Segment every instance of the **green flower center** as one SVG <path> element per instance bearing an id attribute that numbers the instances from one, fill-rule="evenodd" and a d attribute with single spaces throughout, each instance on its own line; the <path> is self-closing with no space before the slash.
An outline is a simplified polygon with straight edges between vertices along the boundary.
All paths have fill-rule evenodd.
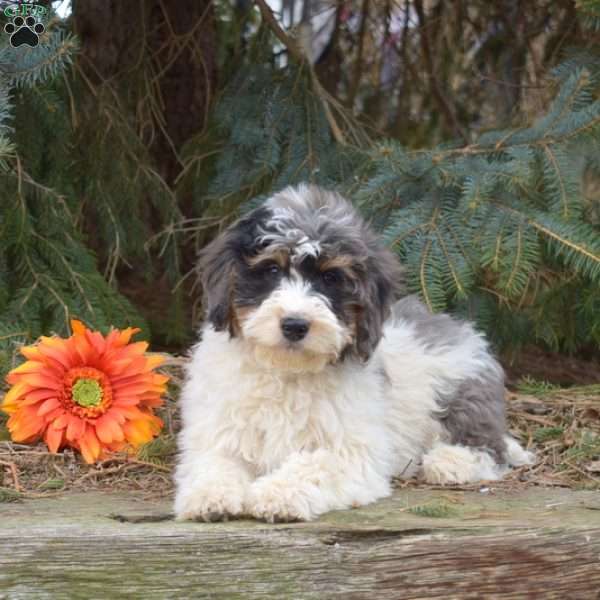
<path id="1" fill-rule="evenodd" d="M 101 387 L 97 380 L 93 379 L 79 378 L 72 387 L 72 397 L 74 401 L 81 406 L 86 407 L 97 406 L 102 402 L 103 392 Z"/>

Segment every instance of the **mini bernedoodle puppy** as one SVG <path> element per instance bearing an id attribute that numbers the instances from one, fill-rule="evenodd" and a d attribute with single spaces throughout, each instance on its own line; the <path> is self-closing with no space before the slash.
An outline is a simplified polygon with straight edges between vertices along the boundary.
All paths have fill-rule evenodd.
<path id="1" fill-rule="evenodd" d="M 205 249 L 201 262 L 208 318 L 199 343 L 194 347 L 181 400 L 183 422 L 176 478 L 176 518 L 214 520 L 242 514 L 272 522 L 280 520 L 310 520 L 327 511 L 368 504 L 391 493 L 391 478 L 419 476 L 429 483 L 446 484 L 498 479 L 512 466 L 530 463 L 533 457 L 507 434 L 502 368 L 490 353 L 486 340 L 468 324 L 444 315 L 433 315 L 413 296 L 401 298 L 402 271 L 394 255 L 386 249 L 349 203 L 335 193 L 304 184 L 278 192 L 263 205 L 235 223 Z"/>

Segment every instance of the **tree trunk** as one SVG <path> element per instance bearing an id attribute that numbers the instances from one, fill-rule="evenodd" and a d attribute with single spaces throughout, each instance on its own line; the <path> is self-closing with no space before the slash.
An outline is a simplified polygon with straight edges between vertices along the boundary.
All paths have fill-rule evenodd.
<path id="1" fill-rule="evenodd" d="M 120 97 L 136 117 L 139 131 L 155 158 L 158 171 L 168 183 L 172 184 L 180 171 L 179 152 L 186 141 L 205 127 L 207 112 L 215 86 L 217 74 L 216 63 L 217 44 L 212 0 L 141 0 L 126 2 L 115 0 L 73 0 L 74 28 L 81 41 L 80 67 L 93 86 L 105 82 L 113 84 Z"/>

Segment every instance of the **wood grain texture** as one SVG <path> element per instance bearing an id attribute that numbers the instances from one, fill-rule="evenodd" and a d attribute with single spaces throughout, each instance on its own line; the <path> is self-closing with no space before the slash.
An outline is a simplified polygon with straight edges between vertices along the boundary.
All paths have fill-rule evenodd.
<path id="1" fill-rule="evenodd" d="M 0 599 L 51 598 L 371 598 L 383 599 L 446 598 L 596 598 L 600 589 L 600 502 L 596 493 L 542 490 L 484 496 L 476 493 L 413 490 L 397 492 L 393 498 L 358 510 L 333 512 L 314 523 L 268 525 L 251 521 L 208 524 L 165 521 L 168 503 L 146 502 L 134 496 L 89 494 L 3 505 L 0 514 Z M 442 501 L 451 505 L 451 517 L 435 518 L 412 513 L 411 508 Z"/>

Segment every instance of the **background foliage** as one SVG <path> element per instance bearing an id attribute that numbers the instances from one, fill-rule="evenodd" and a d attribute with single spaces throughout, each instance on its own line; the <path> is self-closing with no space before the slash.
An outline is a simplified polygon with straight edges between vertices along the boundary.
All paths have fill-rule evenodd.
<path id="1" fill-rule="evenodd" d="M 249 1 L 135 0 L 124 6 L 115 0 L 78 0 L 66 20 L 52 13 L 39 48 L 10 48 L 7 35 L 0 35 L 0 371 L 9 367 L 16 345 L 47 332 L 65 333 L 69 316 L 77 316 L 98 329 L 138 323 L 157 346 L 179 349 L 187 344 L 200 313 L 193 267 L 197 250 L 239 213 L 286 184 L 309 180 L 339 189 L 355 200 L 407 265 L 410 285 L 433 310 L 450 310 L 473 318 L 504 348 L 534 343 L 559 351 L 598 356 L 600 341 L 600 99 L 600 4 L 596 1 L 503 2 L 422 0 L 277 2 Z"/>

